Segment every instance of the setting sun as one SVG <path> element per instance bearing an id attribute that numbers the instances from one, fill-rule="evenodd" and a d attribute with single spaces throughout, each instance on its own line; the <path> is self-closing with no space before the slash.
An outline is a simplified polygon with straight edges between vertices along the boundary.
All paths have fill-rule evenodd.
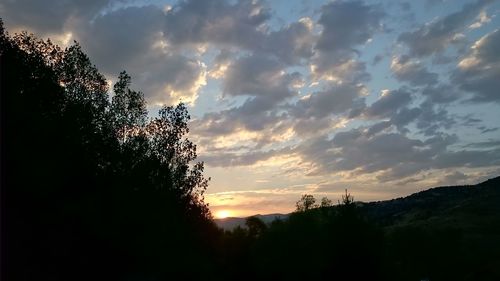
<path id="1" fill-rule="evenodd" d="M 221 211 L 217 211 L 215 216 L 220 219 L 229 217 L 231 214 L 231 212 L 227 210 L 219 210 Z"/>

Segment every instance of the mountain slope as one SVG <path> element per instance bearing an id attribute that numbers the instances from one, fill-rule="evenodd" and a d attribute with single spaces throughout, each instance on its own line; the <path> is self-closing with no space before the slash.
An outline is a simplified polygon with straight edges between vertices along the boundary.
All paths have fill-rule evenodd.
<path id="1" fill-rule="evenodd" d="M 406 197 L 383 201 L 365 203 L 361 202 L 357 203 L 360 209 L 367 219 L 382 226 L 387 226 L 438 223 L 444 225 L 457 225 L 457 222 L 464 227 L 468 224 L 479 224 L 484 225 L 489 223 L 500 224 L 500 176 L 475 185 L 437 187 L 415 193 Z M 214 220 L 221 229 L 229 230 L 239 226 L 244 226 L 246 218 L 234 217 Z M 261 215 L 255 215 L 267 224 L 276 219 L 287 219 L 290 214 L 273 214 Z"/>
<path id="2" fill-rule="evenodd" d="M 486 220 L 492 220 L 497 223 L 500 222 L 500 183 L 500 176 L 475 185 L 465 186 L 452 186 L 438 187 L 419 192 L 403 198 L 377 202 L 361 203 L 361 209 L 368 219 L 372 220 L 384 226 L 394 225 L 435 223 L 452 224 L 460 223 L 465 224 L 469 221 L 475 220 L 482 223 Z"/>

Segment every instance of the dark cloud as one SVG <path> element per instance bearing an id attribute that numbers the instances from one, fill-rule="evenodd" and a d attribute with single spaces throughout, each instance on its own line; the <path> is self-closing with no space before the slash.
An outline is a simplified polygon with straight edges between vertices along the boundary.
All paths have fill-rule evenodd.
<path id="1" fill-rule="evenodd" d="M 469 101 L 476 102 L 500 102 L 500 97 L 499 93 L 500 85 L 500 55 L 498 51 L 500 48 L 500 30 L 498 29 L 481 38 L 473 45 L 469 54 L 461 60 L 452 76 L 452 80 L 462 89 L 473 94 Z"/>
<path id="2" fill-rule="evenodd" d="M 269 32 L 266 22 L 272 17 L 269 8 L 261 1 L 240 0 L 235 2 L 215 0 L 198 1 L 194 0 L 187 0 L 179 3 L 166 13 L 166 23 L 164 33 L 169 42 L 175 46 L 209 44 L 223 48 L 240 48 L 254 52 L 274 55 L 283 62 L 289 64 L 298 63 L 301 58 L 309 58 L 312 54 L 312 46 L 315 41 L 312 31 L 312 20 L 305 18 L 282 27 L 278 30 Z"/>
<path id="3" fill-rule="evenodd" d="M 380 29 L 380 21 L 384 14 L 375 6 L 371 6 L 359 1 L 336 1 L 325 5 L 321 9 L 321 15 L 318 23 L 324 27 L 316 46 L 317 50 L 330 53 L 345 51 L 351 52 L 353 47 L 367 42 L 376 31 Z"/>
<path id="4" fill-rule="evenodd" d="M 459 171 L 454 171 L 456 172 L 450 173 L 445 175 L 444 180 L 447 184 L 456 184 L 460 182 L 462 182 L 469 179 L 469 176 Z"/>
<path id="5" fill-rule="evenodd" d="M 391 69 L 397 79 L 401 81 L 406 82 L 413 86 L 427 86 L 436 84 L 438 81 L 438 74 L 429 72 L 420 62 L 412 60 L 409 56 L 403 56 L 399 57 L 394 57 L 391 63 Z"/>
<path id="6" fill-rule="evenodd" d="M 390 122 L 396 126 L 400 132 L 407 132 L 410 131 L 404 127 L 406 126 L 418 118 L 422 113 L 422 109 L 418 108 L 419 107 L 414 108 L 410 108 L 404 107 L 397 112 L 391 117 Z"/>
<path id="7" fill-rule="evenodd" d="M 382 95 L 379 99 L 366 109 L 366 115 L 373 117 L 377 117 L 381 118 L 384 117 L 388 117 L 392 115 L 396 112 L 402 107 L 407 105 L 411 100 L 411 93 L 404 89 L 390 91 L 388 90 L 383 91 Z"/>
<path id="8" fill-rule="evenodd" d="M 425 87 L 420 93 L 429 101 L 433 103 L 440 104 L 444 104 L 452 102 L 461 99 L 463 96 L 460 91 L 459 91 L 452 85 L 439 84 L 435 86 Z"/>
<path id="9" fill-rule="evenodd" d="M 76 31 L 76 35 L 92 58 L 96 62 L 100 69 L 108 73 L 117 73 L 132 62 L 140 62 L 144 55 L 153 52 L 159 52 L 153 48 L 154 43 L 161 40 L 161 29 L 163 17 L 162 11 L 157 6 L 145 6 L 143 7 L 130 7 L 121 9 L 102 15 L 96 17 L 93 21 L 79 27 Z"/>
<path id="10" fill-rule="evenodd" d="M 392 181 L 401 184 L 423 180 L 434 170 L 440 170 L 447 182 L 458 182 L 466 175 L 450 169 L 500 166 L 500 147 L 496 140 L 483 141 L 478 137 L 469 145 L 449 131 L 460 132 L 460 126 L 482 133 L 494 132 L 499 128 L 482 126 L 481 120 L 449 114 L 458 111 L 469 102 L 499 102 L 500 76 L 500 30 L 495 30 L 484 36 L 469 49 L 452 51 L 468 42 L 468 37 L 481 33 L 481 29 L 475 29 L 473 34 L 464 32 L 489 21 L 484 8 L 494 0 L 480 0 L 464 5 L 459 11 L 437 19 L 405 33 L 403 29 L 410 22 L 395 20 L 402 25 L 389 31 L 382 22 L 395 23 L 385 15 L 396 10 L 400 18 L 413 19 L 414 8 L 421 8 L 426 3 L 406 2 L 374 5 L 370 2 L 341 0 L 329 2 L 301 19 L 281 20 L 264 0 L 181 0 L 167 8 L 125 0 L 87 1 L 44 1 L 23 0 L 1 2 L 0 12 L 8 27 L 25 27 L 43 36 L 66 33 L 78 40 L 100 70 L 113 79 L 124 68 L 132 75 L 134 88 L 141 89 L 152 104 L 194 101 L 209 77 L 209 92 L 220 92 L 227 104 L 216 104 L 216 112 L 196 112 L 199 117 L 190 124 L 191 134 L 202 148 L 199 158 L 211 166 L 224 167 L 247 166 L 279 156 L 298 156 L 302 161 L 290 169 L 311 168 L 307 174 L 324 176 L 344 172 L 348 175 L 372 174 L 379 182 Z M 395 30 L 402 34 L 395 40 L 408 48 L 408 55 L 394 55 L 399 45 L 381 46 L 376 34 L 386 32 L 382 39 L 394 42 Z M 449 76 L 446 68 L 458 55 L 461 61 Z M 385 87 L 392 87 L 374 101 L 369 95 Z M 400 84 L 384 86 L 385 79 L 391 76 Z M 372 73 L 377 80 L 367 85 L 372 76 L 367 70 L 378 71 L 384 67 L 383 73 Z M 364 47 L 374 38 L 373 53 Z M 441 0 L 426 0 L 435 4 L 445 2 Z M 430 63 L 442 65 L 431 69 Z"/>
<path id="11" fill-rule="evenodd" d="M 420 131 L 422 133 L 427 136 L 431 136 L 437 133 L 441 128 L 450 129 L 456 122 L 449 114 L 445 107 L 435 105 L 429 102 L 424 102 L 418 107 L 421 111 L 416 122 L 416 126 Z"/>
<path id="12" fill-rule="evenodd" d="M 243 153 L 227 153 L 221 152 L 216 154 L 206 155 L 200 155 L 200 160 L 205 162 L 209 165 L 213 167 L 224 167 L 247 166 L 252 165 L 260 161 L 264 161 L 280 153 L 279 151 L 271 150 L 269 151 L 258 151 Z"/>
<path id="13" fill-rule="evenodd" d="M 277 124 L 285 119 L 284 116 L 277 115 L 276 113 L 268 110 L 269 106 L 266 104 L 260 107 L 256 106 L 260 98 L 248 99 L 242 106 L 230 108 L 230 109 L 206 114 L 200 119 L 192 122 L 193 130 L 196 134 L 203 136 L 218 136 L 229 135 L 240 130 L 244 130 L 257 132 L 266 130 L 266 135 L 271 135 L 276 132 L 273 129 Z M 255 108 L 261 111 L 254 111 L 250 109 Z"/>
<path id="14" fill-rule="evenodd" d="M 292 122 L 289 122 L 293 125 L 293 130 L 298 136 L 305 137 L 307 136 L 321 134 L 334 128 L 338 125 L 339 121 L 338 119 L 332 117 L 328 118 L 328 117 L 318 119 L 316 118 L 311 118 L 308 117 L 304 118 L 294 118 Z"/>
<path id="15" fill-rule="evenodd" d="M 255 44 L 261 42 L 264 35 L 258 28 L 269 19 L 271 15 L 269 9 L 264 6 L 261 1 L 249 1 L 243 0 L 232 3 L 228 1 L 210 0 L 203 1 L 191 0 L 181 1 L 166 13 L 165 28 L 165 35 L 172 44 L 201 44 L 209 42 L 216 44 L 231 46 L 238 46 L 251 49 L 256 48 Z"/>
<path id="16" fill-rule="evenodd" d="M 381 24 L 381 20 L 385 15 L 378 6 L 368 5 L 360 1 L 337 1 L 324 5 L 321 9 L 321 15 L 318 23 L 324 27 L 318 39 L 315 49 L 316 54 L 313 60 L 313 70 L 319 77 L 323 74 L 334 76 L 341 76 L 334 72 L 340 67 L 349 68 L 349 73 L 359 72 L 358 76 L 365 78 L 364 67 L 360 69 L 359 63 L 353 63 L 352 60 L 353 55 L 357 54 L 355 47 L 366 43 L 378 31 L 382 29 Z"/>
<path id="17" fill-rule="evenodd" d="M 500 141 L 496 140 L 490 140 L 486 141 L 473 143 L 470 143 L 464 146 L 465 147 L 483 148 L 500 147 Z"/>
<path id="18" fill-rule="evenodd" d="M 63 0 L 40 1 L 34 0 L 23 0 L 9 1 L 0 2 L 0 10 L 7 26 L 26 28 L 32 31 L 42 35 L 62 33 L 67 25 L 72 23 L 69 21 L 91 20 L 98 12 L 107 7 L 112 1 L 108 0 L 71 1 Z"/>
<path id="19" fill-rule="evenodd" d="M 479 167 L 494 166 L 499 164 L 500 149 L 496 148 L 488 151 L 480 150 L 466 150 L 456 151 L 449 147 L 457 142 L 458 138 L 453 135 L 439 134 L 425 140 L 413 139 L 401 134 L 393 133 L 385 133 L 374 135 L 366 130 L 359 128 L 344 132 L 339 132 L 330 140 L 325 137 L 319 137 L 313 141 L 304 143 L 295 150 L 306 161 L 314 165 L 310 175 L 323 175 L 345 171 L 349 171 L 356 174 L 373 173 L 378 173 L 378 181 L 393 181 L 412 176 L 431 169 L 447 169 L 461 167 L 475 168 Z"/>
<path id="20" fill-rule="evenodd" d="M 377 123 L 368 128 L 367 132 L 366 133 L 369 137 L 379 133 L 391 127 L 392 126 L 392 122 L 388 121 L 383 121 L 378 123 Z"/>
<path id="21" fill-rule="evenodd" d="M 93 21 L 78 28 L 76 34 L 91 57 L 104 72 L 113 77 L 123 69 L 127 69 L 133 78 L 134 86 L 142 90 L 151 103 L 173 103 L 181 100 L 188 103 L 196 100 L 198 90 L 204 83 L 205 70 L 203 64 L 196 59 L 171 50 L 166 44 L 161 32 L 164 18 L 163 12 L 156 6 L 144 6 L 140 7 L 130 7 L 118 9 L 96 17 Z"/>
<path id="22" fill-rule="evenodd" d="M 451 44 L 459 42 L 463 39 L 463 35 L 460 34 L 467 26 L 470 21 L 476 17 L 483 8 L 495 0 L 477 0 L 476 2 L 467 4 L 459 11 L 427 23 L 414 31 L 402 33 L 397 40 L 408 45 L 410 55 L 420 57 L 426 56 L 438 53 L 443 51 Z"/>
<path id="23" fill-rule="evenodd" d="M 496 148 L 488 151 L 482 150 L 464 150 L 453 152 L 448 152 L 437 156 L 433 164 L 433 168 L 441 169 L 444 168 L 450 168 L 467 167 L 472 168 L 492 166 L 496 166 L 500 165 L 500 149 Z"/>
<path id="24" fill-rule="evenodd" d="M 139 63 L 134 65 L 130 68 L 135 82 L 136 87 L 143 89 L 150 102 L 157 104 L 169 104 L 181 102 L 192 103 L 197 99 L 199 89 L 205 85 L 206 73 L 205 67 L 202 62 L 186 56 L 175 53 L 159 53 L 150 55 Z"/>
<path id="25" fill-rule="evenodd" d="M 370 137 L 360 129 L 355 129 L 345 132 L 340 132 L 335 135 L 333 139 L 329 140 L 325 138 L 316 141 L 316 143 L 306 143 L 302 146 L 298 148 L 298 153 L 302 156 L 304 160 L 314 164 L 314 169 L 311 174 L 325 174 L 344 171 L 356 171 L 365 173 L 369 173 L 389 169 L 399 163 L 411 163 L 416 152 L 425 146 L 421 140 L 413 140 L 399 134 L 389 133 L 376 135 Z"/>
<path id="26" fill-rule="evenodd" d="M 284 105 L 287 100 L 298 96 L 297 92 L 293 87 L 294 84 L 301 82 L 302 78 L 299 73 L 287 73 L 284 65 L 272 57 L 254 54 L 249 56 L 244 56 L 232 62 L 227 69 L 222 85 L 223 92 L 225 96 L 236 97 L 248 97 L 242 104 L 223 111 L 205 114 L 202 118 L 194 123 L 198 132 L 204 135 L 220 134 L 221 135 L 230 134 L 238 130 L 259 131 L 267 130 L 267 135 L 272 135 L 272 133 L 278 133 L 284 129 L 283 127 L 275 127 L 279 122 L 283 122 L 287 115 L 286 113 L 277 114 L 280 105 Z"/>
<path id="27" fill-rule="evenodd" d="M 484 134 L 485 133 L 486 133 L 498 131 L 500 128 L 496 127 L 497 128 L 489 128 L 482 126 L 477 128 L 482 131 L 480 132 Z"/>
<path id="28" fill-rule="evenodd" d="M 313 23 L 309 18 L 303 18 L 298 21 L 284 27 L 277 31 L 271 32 L 266 36 L 266 40 L 263 44 L 262 51 L 275 55 L 282 61 L 288 64 L 296 64 L 300 63 L 300 60 L 310 58 L 313 54 L 313 46 L 316 40 L 316 36 L 312 33 Z"/>
<path id="29" fill-rule="evenodd" d="M 243 95 L 261 97 L 266 97 L 266 101 L 280 101 L 292 96 L 296 93 L 290 89 L 291 84 L 296 81 L 300 80 L 300 75 L 296 73 L 289 74 L 285 72 L 283 66 L 277 61 L 265 56 L 255 55 L 240 58 L 231 64 L 227 71 L 223 85 L 223 90 L 224 94 L 232 96 L 239 96 Z"/>
<path id="30" fill-rule="evenodd" d="M 363 116 L 370 120 L 374 120 L 385 119 L 383 123 L 374 124 L 368 131 L 374 134 L 393 125 L 400 133 L 409 133 L 408 125 L 414 123 L 417 130 L 415 131 L 423 134 L 427 136 L 431 136 L 440 130 L 445 129 L 449 129 L 456 124 L 456 120 L 450 115 L 444 106 L 427 97 L 421 103 L 416 106 L 410 107 L 417 101 L 412 97 L 416 94 L 412 94 L 414 91 L 405 87 L 395 90 L 384 90 L 381 97 L 372 104 L 363 110 Z M 432 98 L 438 99 L 436 96 Z"/>
<path id="31" fill-rule="evenodd" d="M 347 112 L 354 107 L 354 104 L 361 99 L 367 90 L 363 85 L 341 84 L 332 84 L 326 89 L 322 91 L 312 93 L 308 97 L 300 99 L 290 111 L 293 116 L 297 118 L 310 118 L 312 117 L 318 119 L 328 116 L 337 115 Z"/>

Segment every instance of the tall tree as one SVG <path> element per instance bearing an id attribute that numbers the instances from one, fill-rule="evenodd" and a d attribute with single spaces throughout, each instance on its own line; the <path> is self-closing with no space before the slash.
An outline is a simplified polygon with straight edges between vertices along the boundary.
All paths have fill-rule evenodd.
<path id="1" fill-rule="evenodd" d="M 165 107 L 160 111 L 160 116 L 150 122 L 146 121 L 146 107 L 143 94 L 130 89 L 131 78 L 124 72 L 120 74 L 113 99 L 109 103 L 107 82 L 77 43 L 64 50 L 48 41 L 39 40 L 25 32 L 11 37 L 6 34 L 0 21 L 0 63 L 2 110 L 2 170 L 7 177 L 2 187 L 2 203 L 7 219 L 2 219 L 2 229 L 8 229 L 6 256 L 9 280 L 87 280 L 99 273 L 102 278 L 115 279 L 137 275 L 142 279 L 165 279 L 169 273 L 178 272 L 194 277 L 202 277 L 210 272 L 210 241 L 217 231 L 202 196 L 209 182 L 203 175 L 203 162 L 196 162 L 196 146 L 186 138 L 189 115 L 185 106 Z M 120 130 L 127 133 L 127 139 L 118 138 Z M 198 264 L 197 270 L 190 270 L 194 264 Z"/>
<path id="2" fill-rule="evenodd" d="M 135 91 L 130 89 L 131 77 L 124 71 L 119 74 L 118 80 L 113 87 L 114 91 L 110 108 L 110 114 L 113 118 L 114 126 L 117 130 L 117 137 L 123 142 L 126 138 L 128 133 L 134 134 L 143 127 L 144 127 L 146 123 L 147 113 L 146 104 L 143 93 Z"/>
<path id="3" fill-rule="evenodd" d="M 316 200 L 313 195 L 308 194 L 304 194 L 299 201 L 296 202 L 296 211 L 299 212 L 303 212 L 311 209 L 315 207 L 315 204 Z"/>

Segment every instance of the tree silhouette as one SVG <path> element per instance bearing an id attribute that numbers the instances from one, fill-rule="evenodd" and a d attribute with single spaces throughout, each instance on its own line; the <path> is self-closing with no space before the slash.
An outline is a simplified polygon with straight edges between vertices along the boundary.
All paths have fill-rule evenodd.
<path id="1" fill-rule="evenodd" d="M 0 45 L 2 117 L 2 174 L 6 176 L 2 189 L 2 207 L 8 212 L 2 212 L 2 229 L 8 229 L 5 256 L 6 280 L 60 280 L 116 279 L 130 278 L 163 279 L 175 272 L 182 273 L 187 279 L 211 275 L 216 263 L 214 246 L 218 233 L 202 196 L 209 182 L 203 175 L 203 162 L 196 162 L 196 146 L 187 139 L 189 114 L 185 105 L 161 108 L 158 117 L 148 122 L 146 118 L 146 106 L 142 93 L 130 90 L 131 78 L 123 71 L 115 85 L 113 97 L 109 103 L 107 82 L 77 43 L 63 50 L 49 41 L 40 40 L 26 33 L 8 36 L 0 23 Z M 197 264 L 196 270 L 192 269 L 193 264 Z"/>
<path id="2" fill-rule="evenodd" d="M 332 201 L 326 197 L 323 197 L 321 200 L 320 207 L 322 208 L 331 207 L 332 205 Z"/>
<path id="3" fill-rule="evenodd" d="M 303 212 L 311 209 L 315 207 L 315 204 L 316 200 L 313 195 L 308 194 L 304 194 L 299 201 L 296 202 L 296 212 Z"/>
<path id="4" fill-rule="evenodd" d="M 250 217 L 246 218 L 245 223 L 248 229 L 248 235 L 252 238 L 257 238 L 261 235 L 267 230 L 267 226 L 262 220 L 255 216 Z"/>
<path id="5" fill-rule="evenodd" d="M 133 91 L 129 88 L 131 83 L 131 77 L 124 71 L 119 74 L 118 80 L 113 87 L 114 95 L 112 98 L 110 109 L 110 116 L 114 118 L 112 121 L 114 126 L 118 131 L 116 132 L 118 139 L 124 142 L 128 134 L 132 135 L 137 134 L 139 130 L 145 126 L 147 116 L 146 103 L 144 99 L 144 95 L 140 92 Z"/>

